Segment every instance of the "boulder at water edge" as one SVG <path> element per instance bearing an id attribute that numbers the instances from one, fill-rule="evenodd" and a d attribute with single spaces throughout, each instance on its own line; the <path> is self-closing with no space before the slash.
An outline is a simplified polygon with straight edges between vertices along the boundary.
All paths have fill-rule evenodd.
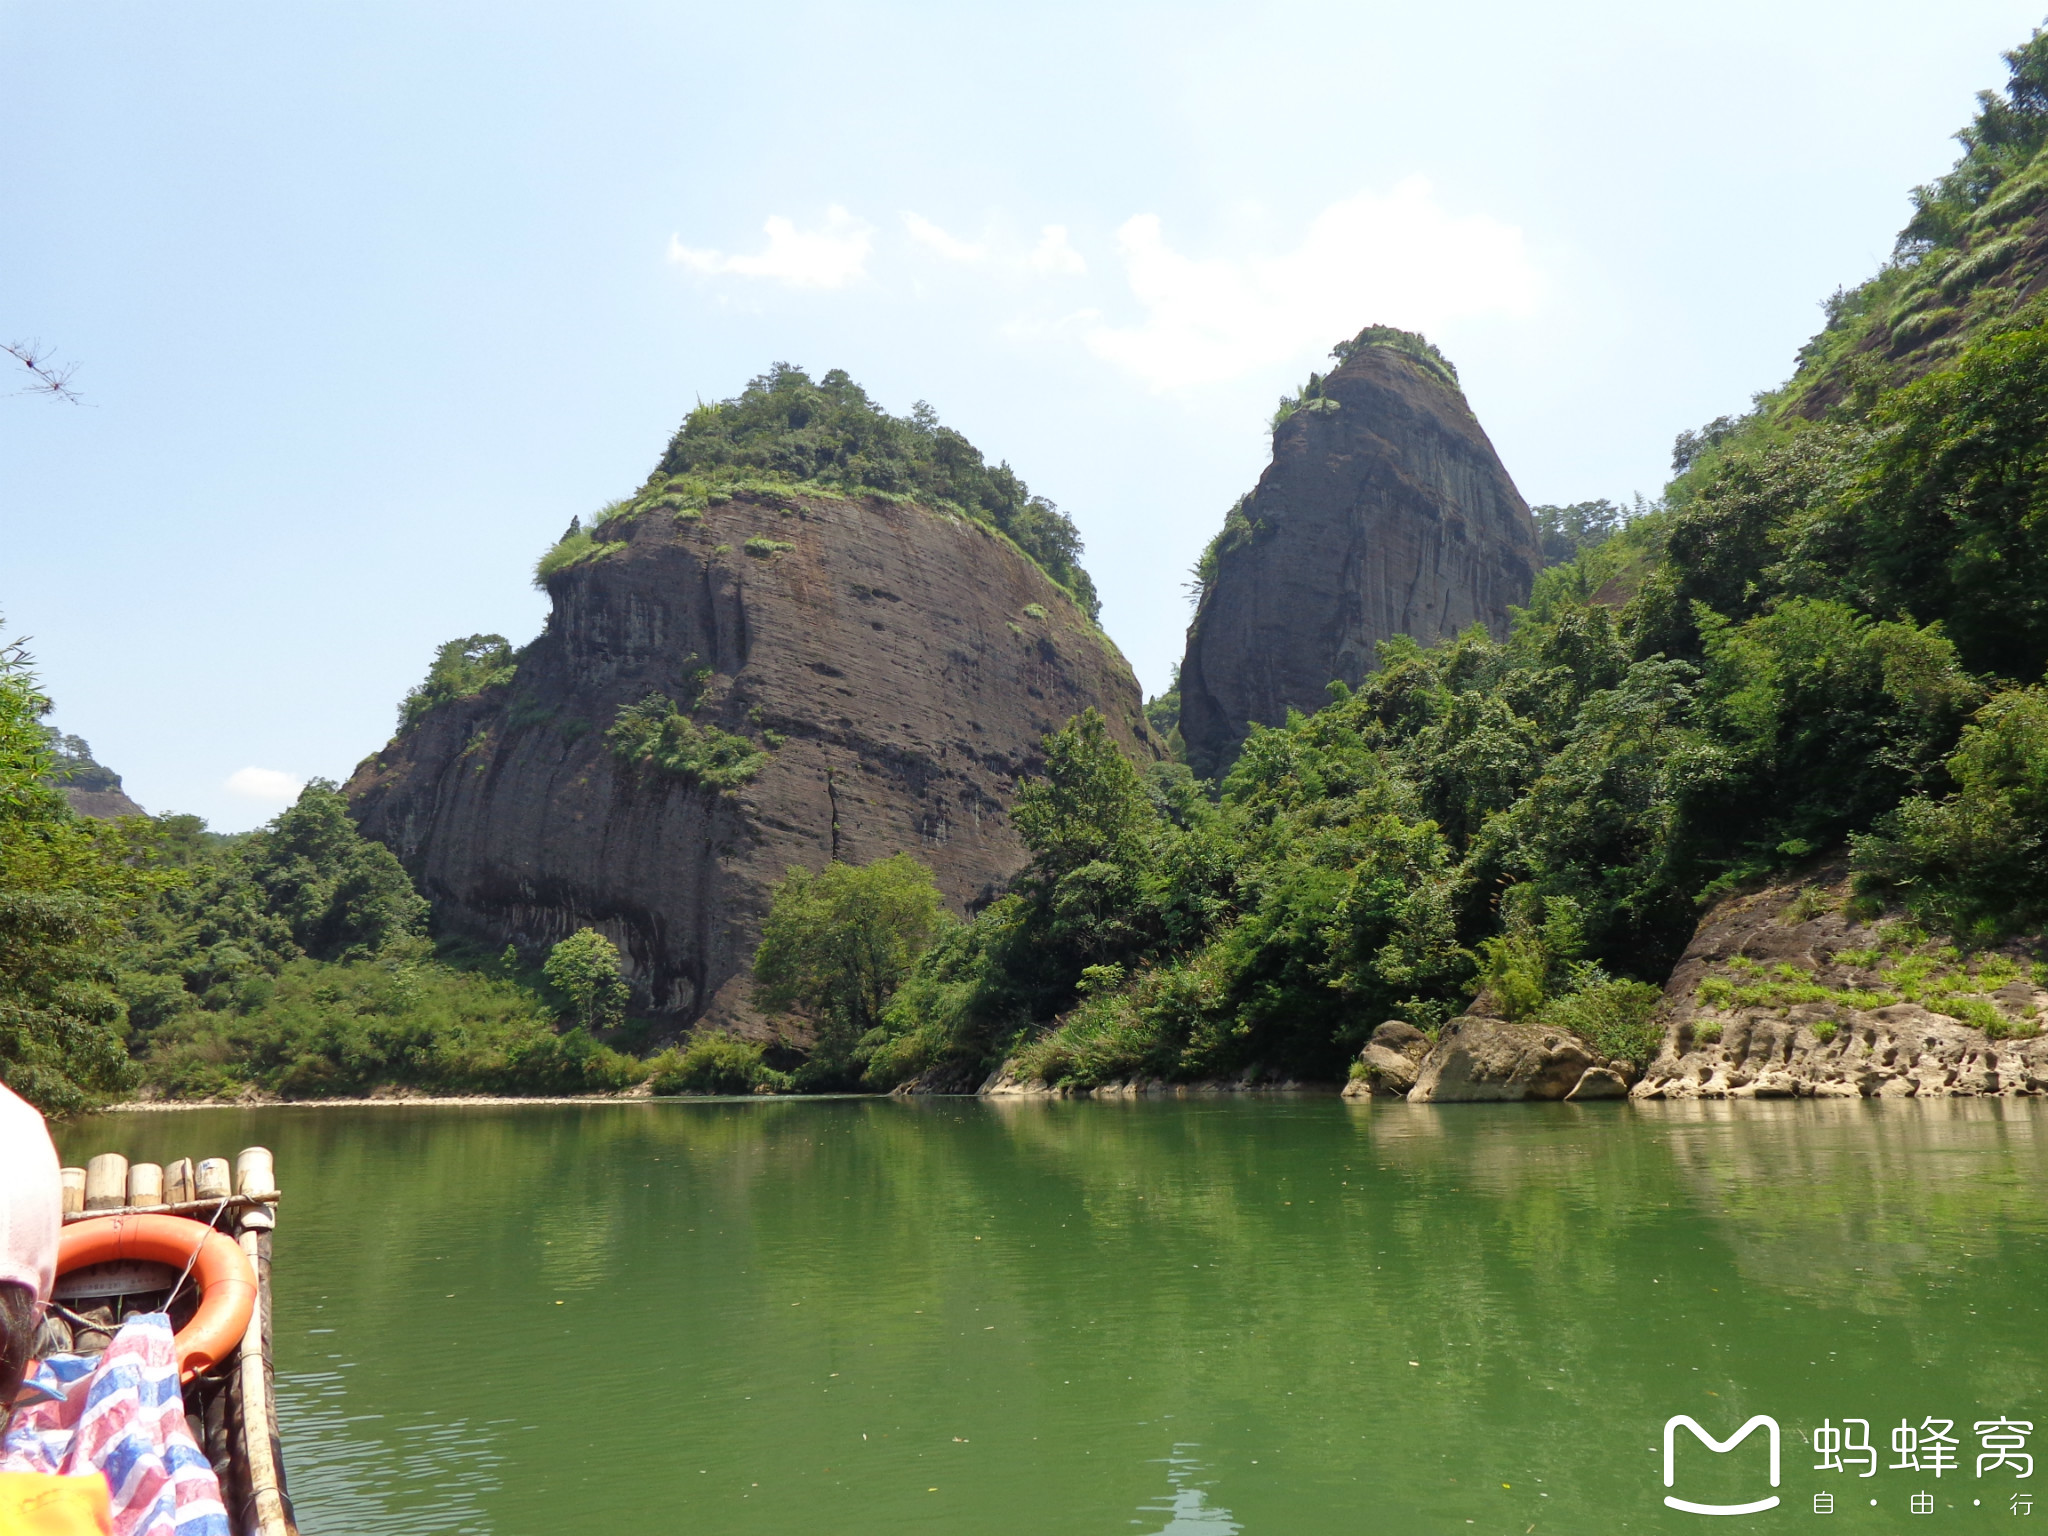
<path id="1" fill-rule="evenodd" d="M 1358 1070 L 1343 1090 L 1346 1098 L 1382 1097 L 1406 1097 L 1417 1083 L 1422 1064 L 1433 1046 L 1427 1035 L 1414 1026 L 1398 1019 L 1380 1024 L 1360 1054 Z"/>
<path id="2" fill-rule="evenodd" d="M 1583 1042 L 1568 1033 L 1535 1025 L 1468 1015 L 1451 1020 L 1421 1067 L 1415 1086 L 1408 1096 L 1411 1102 L 1451 1102 L 1561 1100 L 1571 1095 L 1588 1072 L 1602 1064 Z"/>

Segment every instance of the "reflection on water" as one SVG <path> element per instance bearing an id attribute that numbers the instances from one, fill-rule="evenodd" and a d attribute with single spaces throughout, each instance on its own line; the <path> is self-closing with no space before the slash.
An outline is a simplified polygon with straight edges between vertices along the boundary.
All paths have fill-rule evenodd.
<path id="1" fill-rule="evenodd" d="M 1130 1522 L 1135 1526 L 1150 1526 L 1159 1514 L 1167 1517 L 1165 1525 L 1147 1536 L 1237 1536 L 1244 1528 L 1224 1509 L 1207 1504 L 1206 1485 L 1196 1480 L 1203 1467 L 1190 1453 L 1198 1447 L 1177 1444 L 1163 1461 L 1172 1491 L 1162 1499 L 1139 1506 L 1143 1517 Z"/>
<path id="2" fill-rule="evenodd" d="M 797 1531 L 1298 1533 L 1687 1528 L 1661 1506 L 1660 1425 L 1683 1411 L 1722 1435 L 1759 1411 L 1784 1424 L 1788 1509 L 1820 1491 L 1799 1452 L 1823 1418 L 2048 1418 L 2036 1395 L 2048 1357 L 2048 1146 L 2040 1107 L 1997 1103 L 1424 1106 L 1311 1101 L 1233 1104 L 689 1103 L 517 1108 L 217 1111 L 100 1117 L 61 1128 L 67 1155 L 110 1149 L 153 1160 L 272 1145 L 287 1194 L 277 1241 L 279 1393 L 293 1487 L 308 1536 L 668 1530 L 755 1536 Z M 1905 1484 L 1880 1471 L 1864 1530 L 1909 1529 Z M 1688 1466 L 1706 1488 L 1723 1457 Z"/>

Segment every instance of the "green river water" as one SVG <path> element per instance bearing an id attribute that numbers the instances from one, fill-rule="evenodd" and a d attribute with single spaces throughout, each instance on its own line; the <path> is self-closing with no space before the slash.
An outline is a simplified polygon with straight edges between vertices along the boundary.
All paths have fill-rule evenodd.
<path id="1" fill-rule="evenodd" d="M 1169 1103 L 659 1102 L 596 1106 L 216 1110 L 95 1116 L 59 1128 L 66 1160 L 109 1149 L 151 1161 L 271 1146 L 286 1193 L 276 1243 L 277 1380 L 292 1493 L 307 1536 L 407 1533 L 1027 1533 L 1315 1536 L 1325 1533 L 2008 1529 L 2015 1495 L 2048 1483 L 1999 1465 L 1977 1477 L 1978 1420 L 2040 1421 L 2048 1345 L 2048 1111 L 2002 1103 L 1363 1107 L 1322 1099 Z M 1721 1456 L 1680 1431 L 1676 1495 L 1716 1503 L 1782 1497 L 1770 1513 L 1713 1519 L 1665 1508 L 1661 1434 L 1676 1413 L 1725 1438 L 1755 1413 L 1783 1426 L 1781 1486 L 1769 1488 L 1763 1431 Z M 1815 1470 L 1814 1428 L 1851 1416 L 1873 1424 L 1877 1472 Z M 1892 1429 L 1953 1420 L 1958 1469 L 1893 1469 Z"/>

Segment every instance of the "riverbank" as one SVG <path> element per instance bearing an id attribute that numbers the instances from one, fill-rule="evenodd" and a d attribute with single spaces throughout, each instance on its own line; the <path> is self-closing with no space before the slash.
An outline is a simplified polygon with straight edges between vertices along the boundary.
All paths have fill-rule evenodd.
<path id="1" fill-rule="evenodd" d="M 289 1108 L 311 1107 L 345 1109 L 401 1107 L 517 1106 L 651 1102 L 655 1096 L 646 1091 L 630 1091 L 622 1094 L 567 1096 L 427 1095 L 392 1094 L 367 1097 L 300 1099 L 248 1095 L 230 1099 L 138 1100 L 101 1106 L 92 1113 L 161 1113 L 203 1110 Z"/>

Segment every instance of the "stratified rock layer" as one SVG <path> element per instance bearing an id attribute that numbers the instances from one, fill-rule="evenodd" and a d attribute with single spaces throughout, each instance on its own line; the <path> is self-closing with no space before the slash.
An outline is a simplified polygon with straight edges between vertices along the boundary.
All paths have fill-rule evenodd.
<path id="1" fill-rule="evenodd" d="M 1896 920 L 1862 923 L 1846 913 L 1849 886 L 1845 870 L 1834 866 L 1811 877 L 1724 900 L 1705 917 L 1668 983 L 1662 1010 L 1667 1027 L 1665 1045 L 1631 1092 L 1637 1099 L 2035 1096 L 2048 1091 L 2048 991 L 2035 983 L 2029 957 L 2018 945 L 2007 958 L 2015 975 L 1976 995 L 1976 1005 L 2001 1017 L 1994 1034 L 1947 1013 L 1937 989 L 1917 1001 L 1898 995 L 1914 971 L 1936 962 L 1920 986 L 1999 962 L 1996 951 L 1964 959 Z"/>
<path id="2" fill-rule="evenodd" d="M 1181 675 L 1180 727 L 1197 774 L 1215 776 L 1233 761 L 1251 723 L 1280 725 L 1291 707 L 1310 713 L 1326 703 L 1331 680 L 1354 684 L 1377 665 L 1378 642 L 1403 633 L 1431 643 L 1477 624 L 1504 635 L 1510 605 L 1526 603 L 1540 560 L 1531 515 L 1462 395 L 1413 359 L 1387 347 L 1359 347 L 1323 384 L 1324 399 L 1290 417 L 1275 434 L 1273 459 L 1241 513 L 1250 526 L 1241 537 L 1227 536 L 1190 630 Z"/>
<path id="3" fill-rule="evenodd" d="M 1141 757 L 1155 755 L 1128 664 L 1065 595 L 1008 541 L 981 524 L 902 502 L 741 496 L 690 519 L 659 510 L 605 526 L 609 552 L 551 577 L 552 617 L 509 683 L 436 709 L 359 768 L 346 789 L 364 832 L 392 846 L 432 901 L 441 931 L 533 950 L 592 925 L 619 944 L 644 1007 L 751 1032 L 745 980 L 773 884 L 793 865 L 816 871 L 833 858 L 862 863 L 906 849 L 931 866 L 948 901 L 962 911 L 1014 875 L 1026 858 L 1007 813 L 1020 776 L 1038 765 L 1041 736 L 1087 706 L 1099 707 L 1117 738 Z M 740 789 L 723 792 L 621 762 L 605 741 L 620 709 L 655 690 L 687 699 L 697 667 L 712 669 L 694 720 L 773 746 L 764 768 Z"/>

